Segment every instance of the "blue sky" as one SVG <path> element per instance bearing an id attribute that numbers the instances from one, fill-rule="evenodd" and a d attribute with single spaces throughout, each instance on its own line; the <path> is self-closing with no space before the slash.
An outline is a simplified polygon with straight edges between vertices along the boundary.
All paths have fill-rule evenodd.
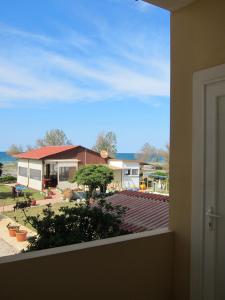
<path id="1" fill-rule="evenodd" d="M 54 128 L 62 128 L 74 144 L 81 144 L 88 147 L 92 147 L 99 132 L 104 131 L 113 131 L 118 135 L 118 152 L 137 152 L 146 141 L 158 147 L 163 147 L 169 141 L 169 87 L 170 83 L 169 72 L 169 45 L 170 41 L 169 30 L 169 13 L 141 1 L 125 0 L 43 0 L 36 1 L 24 0 L 8 0 L 1 3 L 0 18 L 0 113 L 1 129 L 0 150 L 5 150 L 13 143 L 20 144 L 24 146 L 34 144 L 36 140 L 44 135 L 45 131 Z"/>

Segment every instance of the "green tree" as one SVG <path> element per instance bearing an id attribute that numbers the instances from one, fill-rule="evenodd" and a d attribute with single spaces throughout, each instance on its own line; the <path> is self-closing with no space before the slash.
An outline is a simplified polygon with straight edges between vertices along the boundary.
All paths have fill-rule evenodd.
<path id="1" fill-rule="evenodd" d="M 9 155 L 13 155 L 18 154 L 23 152 L 23 150 L 22 146 L 16 145 L 17 144 L 12 144 L 7 151 L 7 152 Z"/>
<path id="2" fill-rule="evenodd" d="M 106 133 L 102 132 L 97 136 L 95 147 L 94 145 L 93 150 L 100 153 L 102 150 L 106 150 L 108 153 L 110 157 L 114 157 L 117 151 L 117 140 L 116 135 L 114 132 L 110 132 Z"/>
<path id="3" fill-rule="evenodd" d="M 46 132 L 46 133 L 43 139 L 38 139 L 36 142 L 37 147 L 52 146 L 69 145 L 71 145 L 71 141 L 68 139 L 66 135 L 62 130 L 58 129 L 53 129 L 51 130 Z"/>
<path id="4" fill-rule="evenodd" d="M 100 188 L 101 192 L 105 192 L 108 183 L 109 184 L 113 179 L 113 171 L 106 166 L 102 165 L 87 165 L 78 170 L 78 171 L 75 175 L 74 180 L 72 180 L 78 184 L 88 186 L 89 190 L 89 197 L 92 197 L 96 189 L 96 188 Z"/>
<path id="5" fill-rule="evenodd" d="M 31 216 L 26 216 L 26 210 L 23 210 L 26 218 L 26 222 L 32 225 L 32 227 L 36 229 L 37 233 L 34 237 L 29 238 L 29 242 L 28 251 L 44 249 L 66 245 L 84 242 L 116 236 L 129 233 L 128 231 L 124 231 L 121 227 L 122 222 L 121 220 L 127 208 L 119 206 L 114 207 L 104 199 L 100 199 L 94 206 L 80 205 L 72 207 L 63 207 L 59 209 L 59 214 L 56 214 L 52 209 L 50 203 L 43 211 L 43 215 Z"/>

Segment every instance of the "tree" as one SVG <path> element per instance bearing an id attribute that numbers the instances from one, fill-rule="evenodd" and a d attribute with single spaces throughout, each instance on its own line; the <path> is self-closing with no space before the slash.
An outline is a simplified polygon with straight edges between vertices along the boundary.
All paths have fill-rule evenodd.
<path id="1" fill-rule="evenodd" d="M 102 165 L 87 165 L 78 170 L 74 177 L 73 181 L 77 183 L 77 184 L 84 185 L 88 186 L 89 190 L 89 197 L 92 197 L 96 189 L 96 188 L 100 188 L 101 192 L 105 192 L 108 183 L 109 184 L 113 179 L 113 171 L 106 166 Z"/>
<path id="2" fill-rule="evenodd" d="M 2 176 L 3 170 L 3 163 L 0 162 L 0 178 Z"/>
<path id="3" fill-rule="evenodd" d="M 46 133 L 43 139 L 38 139 L 36 142 L 37 147 L 52 146 L 69 145 L 71 145 L 71 141 L 68 139 L 66 135 L 62 130 L 58 129 L 53 129 L 51 130 L 46 132 Z"/>
<path id="4" fill-rule="evenodd" d="M 160 157 L 161 155 L 164 159 L 165 163 L 165 169 L 168 170 L 169 170 L 169 165 L 170 149 L 170 145 L 168 142 L 166 145 L 166 149 L 160 150 Z"/>
<path id="5" fill-rule="evenodd" d="M 152 160 L 158 161 L 159 157 L 159 150 L 155 147 L 149 144 L 150 143 L 145 143 L 141 149 L 141 151 L 137 154 L 137 158 L 142 161 L 147 162 L 151 161 Z"/>
<path id="6" fill-rule="evenodd" d="M 7 152 L 9 155 L 13 155 L 18 154 L 23 152 L 23 148 L 21 146 L 14 144 L 12 144 L 7 151 Z"/>
<path id="7" fill-rule="evenodd" d="M 27 145 L 26 147 L 26 151 L 33 151 L 31 150 L 35 149 L 35 147 L 30 145 Z"/>
<path id="8" fill-rule="evenodd" d="M 131 233 L 122 229 L 121 230 L 122 218 L 126 210 L 125 207 L 118 206 L 114 207 L 104 199 L 100 199 L 94 206 L 78 205 L 71 207 L 61 207 L 58 215 L 53 211 L 50 204 L 43 211 L 43 215 L 31 216 L 27 216 L 25 210 L 23 210 L 26 218 L 25 221 L 31 225 L 37 231 L 37 235 L 29 238 L 28 243 L 29 241 L 28 251 L 44 249 L 77 243 L 85 242 Z"/>
<path id="9" fill-rule="evenodd" d="M 117 141 L 116 134 L 113 132 L 109 132 L 105 134 L 106 133 L 102 132 L 97 136 L 95 147 L 94 145 L 93 150 L 100 153 L 102 150 L 106 150 L 108 153 L 110 157 L 114 157 L 117 151 Z"/>

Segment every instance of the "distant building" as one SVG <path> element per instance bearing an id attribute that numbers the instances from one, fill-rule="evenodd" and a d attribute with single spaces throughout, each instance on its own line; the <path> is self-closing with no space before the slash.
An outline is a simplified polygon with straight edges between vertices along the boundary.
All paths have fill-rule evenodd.
<path id="1" fill-rule="evenodd" d="M 37 190 L 41 190 L 45 187 L 58 187 L 64 189 L 68 187 L 75 187 L 70 181 L 74 176 L 75 173 L 81 166 L 89 164 L 107 164 L 107 159 L 102 158 L 99 153 L 86 148 L 82 146 L 48 146 L 15 155 L 18 161 L 17 182 L 23 185 Z"/>
<path id="2" fill-rule="evenodd" d="M 140 162 L 136 160 L 131 160 L 113 159 L 109 159 L 108 162 L 109 167 L 114 171 L 114 183 L 118 185 L 123 189 L 139 189 L 140 183 L 140 178 L 141 162 Z"/>

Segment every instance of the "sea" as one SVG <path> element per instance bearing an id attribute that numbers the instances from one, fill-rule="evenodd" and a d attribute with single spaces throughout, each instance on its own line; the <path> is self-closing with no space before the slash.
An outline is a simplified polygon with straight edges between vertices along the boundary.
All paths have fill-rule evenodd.
<path id="1" fill-rule="evenodd" d="M 116 157 L 117 159 L 126 160 L 136 160 L 137 158 L 137 153 L 116 153 Z M 16 160 L 15 158 L 7 154 L 6 152 L 0 151 L 0 162 L 4 164 L 11 163 L 15 162 Z M 158 160 L 161 162 L 163 162 L 164 159 L 162 157 Z M 154 157 L 153 159 L 152 157 L 151 161 L 155 161 Z"/>
<path id="2" fill-rule="evenodd" d="M 7 164 L 15 162 L 16 160 L 15 158 L 9 155 L 5 152 L 1 152 L 0 150 L 0 162 L 4 164 Z"/>

